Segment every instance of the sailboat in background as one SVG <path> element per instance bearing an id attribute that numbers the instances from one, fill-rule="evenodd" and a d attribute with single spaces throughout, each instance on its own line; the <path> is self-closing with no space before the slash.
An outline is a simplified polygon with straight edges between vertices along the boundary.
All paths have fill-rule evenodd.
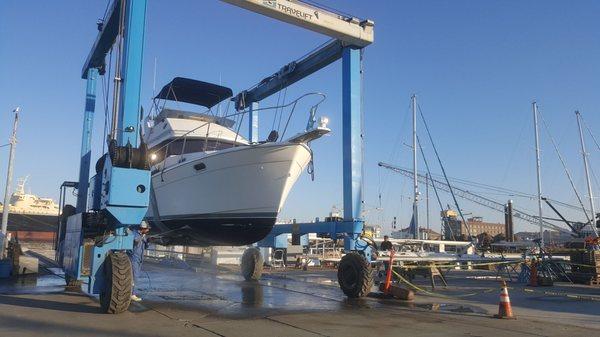
<path id="1" fill-rule="evenodd" d="M 532 102 L 536 155 L 536 172 L 538 192 L 537 196 L 538 206 L 539 236 L 540 244 L 543 248 L 545 242 L 544 233 L 544 227 L 548 227 L 557 229 L 555 225 L 548 226 L 548 223 L 544 220 L 542 212 L 542 200 L 544 200 L 550 207 L 567 225 L 571 230 L 570 235 L 582 238 L 588 236 L 598 237 L 596 226 L 592 225 L 596 218 L 587 160 L 587 155 L 581 125 L 580 115 L 578 111 L 575 112 L 577 119 L 580 139 L 585 171 L 592 216 L 589 216 L 581 196 L 576 187 L 572 176 L 554 138 L 550 132 L 547 124 L 539 110 L 536 102 Z M 547 198 L 542 197 L 541 178 L 540 145 L 538 127 L 538 120 L 542 121 L 547 133 L 570 184 L 570 185 L 587 220 L 586 222 L 571 222 L 566 220 L 550 202 Z M 559 228 L 559 231 L 569 232 L 569 231 Z"/>
<path id="2" fill-rule="evenodd" d="M 581 124 L 581 116 L 579 111 L 575 111 L 578 127 L 581 145 L 581 148 L 586 178 L 587 187 L 591 213 L 591 220 L 589 224 L 590 229 L 593 233 L 595 237 L 598 237 L 597 224 L 596 226 L 598 215 L 596 212 L 593 194 L 591 182 L 589 173 L 588 160 L 588 154 L 586 150 L 585 142 Z"/>
<path id="3" fill-rule="evenodd" d="M 416 95 L 413 94 L 411 98 L 412 112 L 412 121 L 413 125 L 412 136 L 413 172 L 413 184 L 414 188 L 413 201 L 413 212 L 409 228 L 412 234 L 414 239 L 419 239 L 419 225 L 418 208 L 419 196 L 418 185 L 417 162 L 417 118 L 416 107 L 417 101 Z"/>

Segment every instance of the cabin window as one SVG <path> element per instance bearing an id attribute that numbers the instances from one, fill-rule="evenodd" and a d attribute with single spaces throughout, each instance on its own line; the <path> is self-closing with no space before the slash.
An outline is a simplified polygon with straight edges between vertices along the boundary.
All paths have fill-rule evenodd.
<path id="1" fill-rule="evenodd" d="M 221 150 L 233 147 L 233 144 L 217 140 L 193 139 L 186 139 L 184 148 L 184 139 L 178 139 L 170 143 L 170 140 L 162 143 L 150 149 L 150 153 L 155 153 L 156 157 L 153 161 L 153 163 L 161 162 L 164 159 L 166 151 L 167 156 L 177 155 L 189 153 Z M 168 146 L 164 145 L 168 143 Z"/>

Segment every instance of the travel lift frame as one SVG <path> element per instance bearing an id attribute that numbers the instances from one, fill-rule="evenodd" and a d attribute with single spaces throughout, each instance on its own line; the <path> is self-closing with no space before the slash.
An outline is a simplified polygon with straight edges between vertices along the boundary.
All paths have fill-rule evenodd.
<path id="1" fill-rule="evenodd" d="M 141 142 L 139 129 L 141 78 L 147 0 L 114 0 L 104 23 L 99 23 L 99 34 L 82 70 L 82 78 L 87 80 L 76 213 L 67 217 L 65 228 L 59 230 L 59 253 L 68 283 L 87 282 L 87 293 L 100 295 L 100 302 L 104 313 L 119 313 L 128 309 L 132 287 L 131 264 L 126 254 L 133 246 L 131 227 L 138 226 L 146 213 L 149 201 L 150 173 L 147 167 L 145 148 Z M 342 260 L 338 273 L 341 287 L 349 297 L 365 296 L 371 283 L 370 248 L 360 237 L 364 224 L 361 217 L 362 205 L 363 142 L 362 133 L 362 49 L 373 41 L 373 21 L 345 17 L 297 1 L 221 0 L 267 16 L 330 36 L 337 39 L 297 62 L 292 62 L 265 82 L 236 96 L 236 107 L 240 110 L 248 108 L 250 117 L 250 142 L 258 142 L 258 105 L 260 101 L 337 60 L 342 58 L 343 183 L 344 219 L 340 222 L 325 222 L 276 226 L 272 234 L 293 233 L 329 233 L 333 239 L 343 233 L 347 255 Z M 97 174 L 89 179 L 93 117 L 95 108 L 97 76 L 104 72 L 106 56 L 116 42 L 122 43 L 121 58 L 118 62 L 114 94 L 115 108 L 109 150 L 96 166 Z M 263 267 L 256 265 L 252 269 Z"/>
<path id="2" fill-rule="evenodd" d="M 149 201 L 150 177 L 145 146 L 141 142 L 139 129 L 140 115 L 140 101 L 146 6 L 146 0 L 115 0 L 110 8 L 106 21 L 98 23 L 99 33 L 82 71 L 82 78 L 87 80 L 85 108 L 83 124 L 77 200 L 77 207 L 73 212 L 64 208 L 62 216 L 63 221 L 59 227 L 59 261 L 64 269 L 67 285 L 79 285 L 86 281 L 88 294 L 99 294 L 102 311 L 109 313 L 121 313 L 129 307 L 133 285 L 131 263 L 126 253 L 133 248 L 134 236 L 130 228 L 140 225 L 146 213 Z M 96 165 L 96 175 L 89 179 L 93 124 L 96 96 L 96 83 L 98 75 L 104 73 L 106 56 L 116 42 L 119 49 L 115 82 L 113 108 L 113 120 L 109 141 L 108 152 L 103 155 Z M 88 196 L 88 185 L 91 189 Z"/>
<path id="3" fill-rule="evenodd" d="M 361 297 L 367 295 L 372 285 L 371 260 L 371 247 L 361 237 L 364 225 L 362 217 L 363 197 L 363 121 L 362 92 L 363 54 L 362 49 L 373 42 L 374 34 L 374 21 L 347 17 L 297 1 L 229 0 L 222 1 L 295 25 L 333 37 L 333 41 L 312 52 L 300 60 L 289 63 L 276 73 L 261 82 L 256 86 L 240 93 L 234 98 L 237 110 L 249 109 L 249 140 L 254 143 L 258 141 L 258 106 L 259 102 L 336 61 L 342 58 L 342 117 L 343 159 L 343 220 L 307 223 L 276 225 L 268 236 L 255 245 L 261 247 L 287 248 L 287 234 L 304 235 L 311 233 L 327 234 L 334 239 L 343 238 L 345 254 L 338 267 L 338 281 L 343 292 L 350 297 Z M 248 248 L 242 257 L 242 273 L 247 280 L 259 279 L 263 260 L 259 250 L 255 248 Z"/>

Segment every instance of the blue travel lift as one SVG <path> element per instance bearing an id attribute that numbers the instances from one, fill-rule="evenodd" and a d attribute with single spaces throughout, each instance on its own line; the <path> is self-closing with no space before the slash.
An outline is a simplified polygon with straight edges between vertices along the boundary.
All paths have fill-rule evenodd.
<path id="1" fill-rule="evenodd" d="M 362 49 L 354 46 L 349 46 L 339 40 L 334 40 L 297 62 L 293 62 L 285 66 L 267 82 L 263 82 L 253 89 L 235 96 L 237 101 L 245 101 L 247 106 L 251 103 L 255 108 L 259 101 L 342 58 L 342 106 L 343 168 L 343 220 L 308 223 L 300 223 L 276 225 L 266 238 L 257 243 L 257 247 L 287 248 L 287 234 L 297 235 L 301 236 L 310 233 L 326 234 L 333 239 L 343 238 L 346 255 L 342 259 L 338 268 L 338 281 L 345 294 L 350 297 L 362 297 L 369 293 L 372 282 L 370 265 L 371 249 L 367 242 L 360 239 L 364 224 L 361 213 L 363 204 L 362 190 L 363 186 L 363 145 L 362 106 Z M 251 248 L 242 256 L 242 273 L 246 279 L 258 278 L 259 274 L 253 273 L 253 264 L 262 264 L 262 258 L 258 257 L 259 251 Z M 253 121 L 249 139 L 258 131 L 253 127 L 259 123 Z"/>
<path id="2" fill-rule="evenodd" d="M 285 2 L 284 8 L 274 1 L 262 1 L 263 5 L 255 0 L 223 0 L 235 5 L 290 23 L 334 37 L 332 41 L 298 61 L 291 62 L 253 88 L 238 94 L 235 98 L 236 108 L 240 110 L 249 109 L 249 140 L 258 141 L 258 116 L 257 111 L 260 101 L 272 95 L 340 59 L 342 60 L 342 100 L 343 174 L 343 220 L 308 223 L 300 223 L 276 225 L 268 236 L 256 244 L 257 247 L 287 248 L 287 234 L 303 236 L 309 233 L 325 234 L 334 239 L 343 238 L 346 255 L 342 258 L 338 267 L 338 279 L 340 287 L 348 297 L 361 297 L 368 294 L 373 283 L 371 268 L 371 246 L 361 238 L 365 221 L 362 218 L 363 196 L 363 109 L 362 102 L 363 48 L 373 41 L 373 22 L 369 20 L 360 20 L 343 16 L 299 2 Z M 259 250 L 254 247 L 245 251 L 242 257 L 242 274 L 247 280 L 258 279 L 261 272 L 263 260 Z M 298 13 L 315 13 L 313 18 L 298 22 L 298 14 L 290 18 L 282 13 L 288 12 L 291 5 L 296 6 L 291 12 Z M 314 17 L 325 21 L 315 23 Z M 273 7 L 264 3 L 272 3 Z"/>
<path id="3" fill-rule="evenodd" d="M 102 310 L 107 313 L 120 313 L 128 309 L 133 286 L 131 264 L 126 253 L 133 245 L 132 227 L 140 225 L 146 213 L 149 201 L 150 177 L 145 147 L 140 138 L 140 96 L 146 8 L 148 0 L 114 0 L 104 21 L 98 23 L 99 34 L 83 67 L 82 78 L 87 80 L 79 179 L 77 186 L 77 208 L 63 208 L 58 232 L 57 257 L 64 269 L 67 285 L 78 285 L 85 281 L 88 294 L 99 294 Z M 343 221 L 311 223 L 277 226 L 263 244 L 282 233 L 328 233 L 333 238 L 343 237 L 347 254 L 342 258 L 338 270 L 339 285 L 347 296 L 358 297 L 366 295 L 371 286 L 370 247 L 360 238 L 363 229 L 362 208 L 363 139 L 362 110 L 362 49 L 373 41 L 373 23 L 368 20 L 359 21 L 299 2 L 288 2 L 282 7 L 276 1 L 244 0 L 223 0 L 237 6 L 334 37 L 333 41 L 299 61 L 291 63 L 259 85 L 236 96 L 236 107 L 240 110 L 248 109 L 250 117 L 250 140 L 258 142 L 258 105 L 260 101 L 341 58 L 342 62 L 343 116 Z M 96 163 L 96 175 L 89 179 L 91 148 L 97 77 L 105 72 L 105 57 L 115 44 L 118 51 L 113 102 L 113 115 L 108 150 Z M 244 254 L 246 262 L 242 267 L 250 268 L 249 278 L 262 268 L 254 251 L 249 250 L 250 254 Z M 246 263 L 250 256 L 253 263 Z"/>
<path id="4" fill-rule="evenodd" d="M 140 119 L 140 96 L 146 8 L 146 0 L 116 0 L 112 4 L 105 22 L 98 22 L 99 34 L 83 67 L 82 78 L 87 81 L 80 164 L 76 209 L 64 207 L 58 231 L 58 255 L 68 285 L 78 285 L 85 281 L 88 294 L 99 294 L 102 310 L 107 313 L 119 313 L 128 309 L 132 292 L 132 277 L 131 264 L 126 252 L 134 247 L 131 226 L 138 226 L 145 216 L 149 202 L 150 176 L 145 146 L 141 142 L 139 129 Z M 96 162 L 96 174 L 89 180 L 93 123 L 96 97 L 96 83 L 98 76 L 104 73 L 106 56 L 115 43 L 118 50 L 116 77 L 114 92 L 113 123 L 108 141 L 108 151 Z"/>
<path id="5" fill-rule="evenodd" d="M 357 244 L 363 229 L 363 221 L 361 217 L 363 200 L 362 195 L 363 150 L 362 131 L 362 54 L 361 49 L 350 46 L 345 47 L 343 41 L 335 40 L 310 54 L 302 60 L 286 65 L 267 82 L 262 82 L 251 90 L 242 92 L 235 97 L 237 110 L 242 110 L 249 106 L 251 125 L 249 139 L 257 138 L 258 126 L 258 116 L 252 109 L 257 109 L 259 101 L 306 77 L 337 60 L 341 58 L 343 63 L 342 72 L 342 85 L 343 163 L 343 221 L 338 221 L 276 225 L 268 237 L 258 243 L 259 247 L 274 247 L 275 237 L 284 234 L 328 233 L 332 239 L 343 235 L 345 251 L 357 251 Z M 363 246 L 359 243 L 361 251 Z"/>

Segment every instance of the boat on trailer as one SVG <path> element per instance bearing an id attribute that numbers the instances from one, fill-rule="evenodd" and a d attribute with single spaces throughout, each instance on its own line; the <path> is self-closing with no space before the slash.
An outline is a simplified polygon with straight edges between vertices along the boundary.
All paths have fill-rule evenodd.
<path id="1" fill-rule="evenodd" d="M 316 125 L 315 111 L 320 102 L 313 106 L 306 130 L 287 139 L 279 140 L 278 131 L 272 131 L 267 140 L 253 143 L 239 134 L 239 127 L 234 129 L 235 121 L 224 116 L 219 116 L 211 111 L 214 106 L 232 97 L 232 90 L 223 86 L 185 78 L 177 77 L 164 87 L 153 100 L 156 113 L 145 118 L 143 138 L 149 149 L 152 173 L 152 184 L 149 210 L 145 219 L 153 225 L 154 235 L 165 245 L 207 246 L 214 245 L 246 245 L 259 241 L 270 232 L 290 191 L 304 170 L 312 160 L 310 142 L 330 132 L 324 118 Z M 201 113 L 167 107 L 168 102 L 186 103 L 209 109 Z"/>

